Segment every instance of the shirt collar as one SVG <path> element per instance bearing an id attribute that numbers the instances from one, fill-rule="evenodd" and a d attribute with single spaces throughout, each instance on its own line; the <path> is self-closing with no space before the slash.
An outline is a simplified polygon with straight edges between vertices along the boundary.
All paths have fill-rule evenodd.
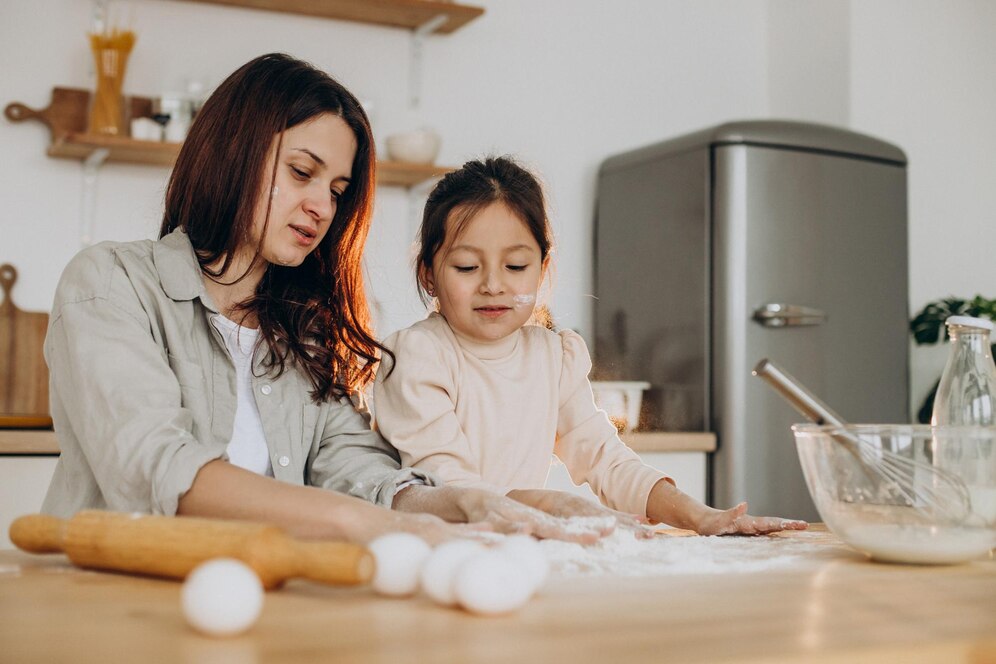
<path id="1" fill-rule="evenodd" d="M 214 309 L 207 295 L 203 280 L 202 272 L 194 250 L 186 233 L 181 229 L 176 229 L 155 243 L 153 247 L 153 258 L 163 289 L 167 296 L 176 301 L 185 301 L 200 298 L 208 307 Z"/>
<path id="2" fill-rule="evenodd" d="M 502 360 L 511 355 L 516 349 L 520 337 L 522 333 L 520 329 L 515 330 L 512 334 L 494 341 L 487 341 L 475 340 L 461 334 L 450 326 L 459 346 L 466 352 L 480 360 Z"/>

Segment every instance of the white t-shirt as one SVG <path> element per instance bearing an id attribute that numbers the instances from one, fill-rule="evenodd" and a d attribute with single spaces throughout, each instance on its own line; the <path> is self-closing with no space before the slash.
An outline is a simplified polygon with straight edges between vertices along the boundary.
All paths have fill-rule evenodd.
<path id="1" fill-rule="evenodd" d="M 261 475 L 274 476 L 258 408 L 255 400 L 252 383 L 252 357 L 254 348 L 259 335 L 259 330 L 243 327 L 219 314 L 212 317 L 212 322 L 224 338 L 227 349 L 233 360 L 236 369 L 237 405 L 231 440 L 226 448 L 230 463 Z"/>

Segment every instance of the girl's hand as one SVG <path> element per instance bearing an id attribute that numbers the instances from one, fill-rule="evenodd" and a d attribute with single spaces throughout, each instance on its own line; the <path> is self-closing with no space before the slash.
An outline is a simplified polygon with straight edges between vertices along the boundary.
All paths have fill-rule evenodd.
<path id="1" fill-rule="evenodd" d="M 792 520 L 770 517 L 756 517 L 746 514 L 747 506 L 745 502 L 727 510 L 720 510 L 709 507 L 681 491 L 667 480 L 663 479 L 655 484 L 648 499 L 647 514 L 650 519 L 680 528 L 694 530 L 701 535 L 760 535 L 786 530 L 805 530 L 808 526 L 805 521 Z"/>
<path id="2" fill-rule="evenodd" d="M 747 502 L 742 502 L 733 508 L 726 510 L 719 510 L 708 508 L 706 513 L 699 517 L 695 530 L 701 535 L 762 535 L 787 530 L 805 530 L 809 525 L 803 521 L 783 519 L 774 517 L 755 517 L 747 514 Z"/>
<path id="3" fill-rule="evenodd" d="M 576 495 L 561 491 L 540 489 L 533 490 L 513 490 L 508 493 L 508 497 L 554 516 L 579 522 L 586 522 L 598 528 L 604 537 L 618 528 L 630 531 L 639 538 L 651 538 L 654 531 L 646 527 L 647 520 L 630 514 L 613 510 Z"/>

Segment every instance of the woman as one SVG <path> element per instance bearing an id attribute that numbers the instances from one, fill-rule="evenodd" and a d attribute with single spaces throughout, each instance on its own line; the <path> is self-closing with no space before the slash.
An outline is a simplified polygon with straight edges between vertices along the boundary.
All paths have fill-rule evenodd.
<path id="1" fill-rule="evenodd" d="M 271 54 L 252 60 L 230 76 L 201 108 L 170 177 L 159 241 L 100 244 L 82 251 L 66 268 L 57 290 L 45 349 L 51 376 L 51 408 L 62 453 L 42 509 L 63 517 L 85 508 L 258 520 L 275 523 L 300 536 L 368 540 L 388 530 L 410 530 L 437 541 L 460 531 L 442 521 L 488 521 L 491 527 L 576 539 L 557 519 L 483 492 L 436 487 L 428 474 L 399 467 L 397 452 L 372 431 L 357 395 L 371 380 L 382 348 L 371 336 L 361 273 L 361 258 L 371 218 L 375 157 L 368 120 L 354 96 L 323 72 L 285 55 Z M 431 513 L 437 516 L 397 514 L 383 507 Z"/>

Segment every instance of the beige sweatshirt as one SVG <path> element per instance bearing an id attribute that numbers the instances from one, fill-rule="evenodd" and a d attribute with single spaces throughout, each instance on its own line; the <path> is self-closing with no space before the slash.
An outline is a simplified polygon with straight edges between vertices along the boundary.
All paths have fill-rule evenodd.
<path id="1" fill-rule="evenodd" d="M 671 480 L 644 463 L 621 440 L 605 413 L 596 408 L 588 377 L 592 362 L 582 337 L 571 331 L 556 333 L 530 324 L 501 341 L 485 344 L 457 336 L 442 317 L 434 312 L 426 319 L 389 337 L 384 344 L 397 355 L 392 374 L 389 356 L 380 368 L 374 390 L 375 420 L 380 432 L 400 451 L 402 464 L 433 473 L 443 481 L 459 486 L 483 488 L 503 494 L 512 489 L 543 488 L 549 471 L 552 453 L 561 459 L 576 484 L 587 482 L 602 502 L 611 508 L 644 516 L 650 490 L 661 479 Z"/>

